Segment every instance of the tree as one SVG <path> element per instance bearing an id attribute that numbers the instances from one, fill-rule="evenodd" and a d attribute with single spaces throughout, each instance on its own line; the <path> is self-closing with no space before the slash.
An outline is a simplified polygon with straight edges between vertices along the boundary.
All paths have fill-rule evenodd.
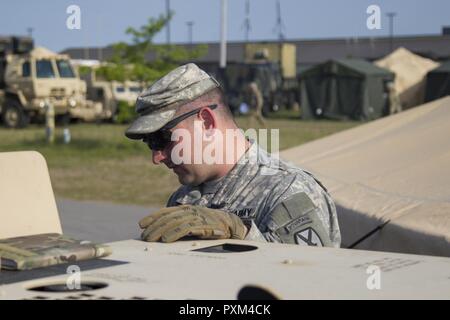
<path id="1" fill-rule="evenodd" d="M 154 38 L 166 25 L 173 18 L 173 11 L 167 16 L 162 14 L 157 18 L 152 17 L 148 19 L 148 23 L 142 26 L 138 29 L 131 27 L 127 27 L 126 34 L 132 36 L 131 44 L 121 42 L 113 45 L 114 49 L 112 58 L 109 61 L 110 63 L 101 67 L 97 71 L 97 75 L 108 80 L 112 80 L 123 81 L 128 79 L 148 83 L 150 83 L 161 77 L 180 64 L 199 57 L 205 54 L 207 50 L 207 45 L 200 45 L 193 47 L 189 50 L 181 46 L 158 44 L 153 43 Z M 152 57 L 151 61 L 147 58 Z"/>

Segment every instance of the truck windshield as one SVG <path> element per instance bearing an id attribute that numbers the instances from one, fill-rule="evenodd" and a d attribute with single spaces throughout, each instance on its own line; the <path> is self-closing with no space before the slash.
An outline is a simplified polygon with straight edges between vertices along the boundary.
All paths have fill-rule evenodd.
<path id="1" fill-rule="evenodd" d="M 75 75 L 69 61 L 65 60 L 57 60 L 56 62 L 59 74 L 61 78 L 74 78 L 75 76 Z"/>
<path id="2" fill-rule="evenodd" d="M 37 60 L 36 63 L 36 74 L 37 78 L 55 78 L 55 74 L 52 65 L 51 60 L 43 59 L 41 60 Z"/>
<path id="3" fill-rule="evenodd" d="M 29 61 L 22 63 L 22 76 L 25 77 L 30 77 L 31 74 L 30 63 Z"/>
<path id="4" fill-rule="evenodd" d="M 140 93 L 141 92 L 141 88 L 139 87 L 129 87 L 130 92 L 136 93 Z"/>

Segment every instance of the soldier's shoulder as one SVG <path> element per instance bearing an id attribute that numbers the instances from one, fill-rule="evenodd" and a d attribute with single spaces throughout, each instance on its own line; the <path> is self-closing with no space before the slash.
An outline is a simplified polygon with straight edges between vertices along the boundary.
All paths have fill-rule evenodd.
<path id="1" fill-rule="evenodd" d="M 266 174 L 271 179 L 281 180 L 292 183 L 295 182 L 305 182 L 309 183 L 314 184 L 318 181 L 313 174 L 308 171 L 289 162 L 285 161 L 266 152 L 262 151 L 260 154 L 261 162 L 265 168 L 261 172 Z"/>
<path id="2" fill-rule="evenodd" d="M 304 193 L 309 196 L 312 200 L 316 202 L 318 198 L 321 198 L 328 195 L 327 189 L 313 174 L 308 171 L 293 164 L 281 160 L 274 162 L 273 159 L 267 164 L 267 169 L 269 173 L 267 176 L 267 181 L 269 181 L 272 189 L 271 196 L 273 202 L 277 203 L 286 199 L 295 194 Z M 269 174 L 271 170 L 272 175 Z"/>
<path id="3" fill-rule="evenodd" d="M 313 198 L 313 202 L 317 198 L 321 198 L 324 196 L 328 195 L 328 191 L 322 182 L 311 173 L 309 171 L 299 168 L 289 168 L 287 176 L 290 183 L 289 188 L 285 194 L 285 197 L 295 194 L 300 193 L 306 193 L 309 197 Z"/>

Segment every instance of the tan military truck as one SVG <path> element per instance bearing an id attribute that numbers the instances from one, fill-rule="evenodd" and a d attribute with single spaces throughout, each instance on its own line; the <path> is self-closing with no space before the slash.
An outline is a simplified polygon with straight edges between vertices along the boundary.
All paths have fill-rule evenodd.
<path id="1" fill-rule="evenodd" d="M 101 110 L 101 106 L 86 100 L 86 83 L 80 79 L 70 63 L 69 56 L 55 53 L 42 47 L 33 48 L 33 42 L 31 38 L 10 37 L 0 39 L 0 106 L 2 119 L 5 126 L 12 128 L 19 128 L 27 126 L 30 120 L 44 118 L 46 103 L 52 103 L 57 117 L 78 118 L 88 120 L 96 118 Z"/>
<path id="2" fill-rule="evenodd" d="M 102 104 L 102 110 L 103 118 L 116 122 L 119 113 L 120 103 L 123 102 L 131 109 L 133 109 L 137 98 L 143 87 L 139 82 L 131 81 L 127 80 L 123 82 L 115 81 L 107 81 L 96 76 L 95 67 L 91 69 L 90 73 L 83 77 L 87 84 L 87 98 L 95 102 Z"/>

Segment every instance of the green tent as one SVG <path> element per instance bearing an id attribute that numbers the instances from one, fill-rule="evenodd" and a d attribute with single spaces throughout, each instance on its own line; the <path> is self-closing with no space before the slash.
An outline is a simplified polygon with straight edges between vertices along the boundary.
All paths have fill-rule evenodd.
<path id="1" fill-rule="evenodd" d="M 448 60 L 440 65 L 440 66 L 430 71 L 427 75 L 426 82 L 427 80 L 426 87 L 425 102 L 428 102 L 450 95 L 450 60 Z"/>
<path id="2" fill-rule="evenodd" d="M 352 59 L 341 59 L 339 60 L 331 60 L 322 64 L 317 65 L 304 71 L 299 74 L 300 80 L 300 88 L 302 115 L 304 119 L 322 118 L 341 119 L 369 120 L 378 118 L 384 115 L 388 107 L 388 97 L 386 83 L 394 81 L 395 75 L 387 70 L 376 66 L 364 60 Z"/>

